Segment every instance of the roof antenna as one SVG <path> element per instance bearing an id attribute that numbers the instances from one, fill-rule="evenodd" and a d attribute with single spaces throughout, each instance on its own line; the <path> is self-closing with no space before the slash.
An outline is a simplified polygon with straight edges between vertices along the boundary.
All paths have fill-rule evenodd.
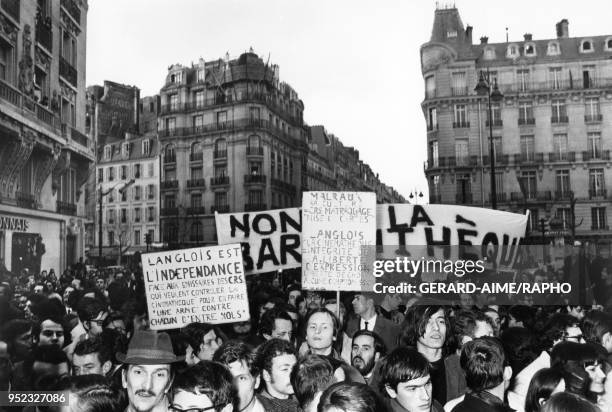
<path id="1" fill-rule="evenodd" d="M 508 27 L 504 28 L 506 29 L 506 42 L 510 41 L 509 40 L 508 31 Z"/>

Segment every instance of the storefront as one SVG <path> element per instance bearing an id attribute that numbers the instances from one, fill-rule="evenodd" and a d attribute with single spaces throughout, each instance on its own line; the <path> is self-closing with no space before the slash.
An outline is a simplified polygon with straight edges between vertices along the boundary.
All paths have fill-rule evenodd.
<path id="1" fill-rule="evenodd" d="M 59 274 L 67 267 L 78 261 L 83 251 L 84 226 L 80 218 L 72 217 L 59 214 L 0 205 L 0 257 L 7 269 L 16 274 L 21 274 L 25 268 L 30 274 L 52 269 Z"/>

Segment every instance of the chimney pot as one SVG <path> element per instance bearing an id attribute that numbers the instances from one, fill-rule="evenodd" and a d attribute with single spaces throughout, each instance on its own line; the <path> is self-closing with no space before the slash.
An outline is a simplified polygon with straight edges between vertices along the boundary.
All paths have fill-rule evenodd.
<path id="1" fill-rule="evenodd" d="M 567 19 L 562 19 L 561 21 L 556 24 L 556 29 L 558 39 L 559 38 L 569 38 L 569 23 Z"/>
<path id="2" fill-rule="evenodd" d="M 532 35 L 531 33 L 527 33 L 525 34 L 524 35 L 524 40 L 527 41 L 532 41 Z"/>
<path id="3" fill-rule="evenodd" d="M 488 37 L 486 36 L 484 36 L 480 38 L 481 45 L 482 44 L 487 44 L 488 42 Z"/>
<path id="4" fill-rule="evenodd" d="M 472 37 L 473 27 L 469 25 L 466 28 L 465 33 L 466 31 L 466 40 L 471 46 L 472 42 Z"/>

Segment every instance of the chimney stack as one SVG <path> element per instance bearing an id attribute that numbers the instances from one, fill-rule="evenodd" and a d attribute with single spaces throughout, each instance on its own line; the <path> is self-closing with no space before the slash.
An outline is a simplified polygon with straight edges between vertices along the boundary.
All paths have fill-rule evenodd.
<path id="1" fill-rule="evenodd" d="M 484 36 L 480 38 L 480 44 L 487 44 L 488 42 L 488 37 L 486 36 Z"/>
<path id="2" fill-rule="evenodd" d="M 569 38 L 569 23 L 567 19 L 562 19 L 561 21 L 556 24 L 556 29 L 558 39 L 559 38 Z"/>
<path id="3" fill-rule="evenodd" d="M 473 27 L 469 25 L 466 28 L 465 33 L 466 31 L 466 39 L 467 43 L 471 45 L 472 43 L 472 35 Z"/>
<path id="4" fill-rule="evenodd" d="M 528 33 L 524 34 L 524 41 L 532 41 L 532 35 L 531 33 Z"/>

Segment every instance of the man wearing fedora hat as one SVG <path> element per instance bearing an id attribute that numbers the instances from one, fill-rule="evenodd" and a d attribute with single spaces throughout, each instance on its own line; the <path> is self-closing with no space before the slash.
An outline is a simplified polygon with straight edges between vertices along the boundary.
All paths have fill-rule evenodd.
<path id="1" fill-rule="evenodd" d="M 122 385 L 126 390 L 129 403 L 125 412 L 168 412 L 167 394 L 170 389 L 173 379 L 172 364 L 184 360 L 174 354 L 171 340 L 168 334 L 164 332 L 146 331 L 140 331 L 135 333 L 129 344 L 127 354 L 117 353 L 117 360 L 124 364 L 122 372 Z"/>

